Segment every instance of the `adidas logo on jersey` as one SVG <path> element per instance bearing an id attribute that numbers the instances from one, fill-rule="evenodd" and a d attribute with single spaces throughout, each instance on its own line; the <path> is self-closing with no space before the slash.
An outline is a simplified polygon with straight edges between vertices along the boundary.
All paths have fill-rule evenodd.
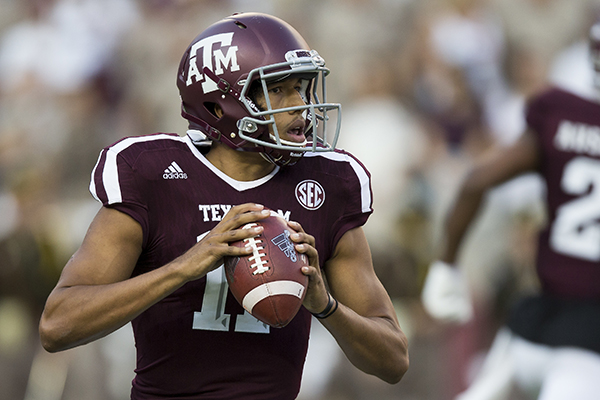
<path id="1" fill-rule="evenodd" d="M 175 161 L 173 161 L 169 166 L 168 168 L 164 170 L 163 179 L 187 179 L 188 177 L 187 175 Z"/>

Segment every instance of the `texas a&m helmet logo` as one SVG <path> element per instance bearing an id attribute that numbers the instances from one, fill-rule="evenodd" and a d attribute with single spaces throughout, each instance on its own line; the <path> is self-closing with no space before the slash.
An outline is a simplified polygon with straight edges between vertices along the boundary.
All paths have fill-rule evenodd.
<path id="1" fill-rule="evenodd" d="M 303 207 L 309 210 L 316 210 L 322 206 L 325 200 L 325 193 L 324 189 L 321 184 L 314 180 L 304 180 L 297 185 L 295 190 L 295 194 L 298 201 Z"/>
<path id="2" fill-rule="evenodd" d="M 217 76 L 223 74 L 224 70 L 229 70 L 233 72 L 240 70 L 237 60 L 238 46 L 231 46 L 234 33 L 228 32 L 214 35 L 202 39 L 193 44 L 190 51 L 190 55 L 186 85 L 189 86 L 196 82 L 202 82 L 202 89 L 205 94 L 214 91 L 218 89 L 217 84 L 209 78 L 205 77 L 201 72 L 205 67 L 213 71 Z M 200 54 L 203 60 L 197 60 Z"/>

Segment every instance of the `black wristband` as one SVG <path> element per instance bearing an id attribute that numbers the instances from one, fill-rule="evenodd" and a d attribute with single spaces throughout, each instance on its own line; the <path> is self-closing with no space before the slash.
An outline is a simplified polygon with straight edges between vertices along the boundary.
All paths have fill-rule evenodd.
<path id="1" fill-rule="evenodd" d="M 328 294 L 329 299 L 328 303 L 323 311 L 319 313 L 312 313 L 312 315 L 319 319 L 323 319 L 328 317 L 332 315 L 337 309 L 339 304 L 337 300 L 329 293 Z"/>

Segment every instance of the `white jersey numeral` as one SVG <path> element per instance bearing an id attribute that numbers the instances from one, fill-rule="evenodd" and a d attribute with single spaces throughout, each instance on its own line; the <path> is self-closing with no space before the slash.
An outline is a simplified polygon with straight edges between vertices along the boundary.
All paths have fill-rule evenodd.
<path id="1" fill-rule="evenodd" d="M 560 187 L 568 194 L 582 196 L 566 203 L 557 209 L 557 215 L 550 231 L 550 245 L 554 251 L 570 256 L 591 261 L 600 261 L 600 161 L 586 157 L 578 157 L 569 162 L 565 167 Z"/>
<path id="2" fill-rule="evenodd" d="M 229 331 L 229 327 L 231 322 L 231 316 L 225 313 L 225 307 L 228 291 L 228 284 L 225 275 L 225 270 L 223 265 L 206 274 L 206 285 L 201 310 L 194 313 L 192 329 L 198 330 Z M 254 317 L 245 310 L 244 313 L 237 316 L 234 329 L 236 332 L 257 333 L 270 333 L 270 327 Z M 199 242 L 208 232 L 196 237 Z"/>

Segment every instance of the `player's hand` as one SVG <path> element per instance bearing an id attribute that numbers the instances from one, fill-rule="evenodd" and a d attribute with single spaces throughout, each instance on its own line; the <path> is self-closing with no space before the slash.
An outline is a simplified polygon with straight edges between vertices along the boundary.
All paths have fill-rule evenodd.
<path id="1" fill-rule="evenodd" d="M 473 308 L 467 282 L 465 278 L 459 269 L 441 261 L 435 261 L 430 266 L 421 295 L 422 302 L 427 312 L 433 317 L 443 322 L 456 323 L 464 324 L 473 318 Z"/>
<path id="2" fill-rule="evenodd" d="M 307 255 L 309 262 L 309 266 L 302 268 L 302 273 L 309 277 L 309 281 L 307 290 L 303 304 L 311 313 L 319 313 L 326 307 L 329 301 L 328 293 L 322 275 L 319 263 L 318 253 L 315 247 L 315 238 L 305 232 L 301 225 L 298 222 L 290 221 L 289 226 L 297 232 L 289 237 L 295 243 L 295 247 L 298 252 Z"/>
<path id="3" fill-rule="evenodd" d="M 270 211 L 265 209 L 263 205 L 248 203 L 233 207 L 213 229 L 181 257 L 181 259 L 187 267 L 186 272 L 189 276 L 189 280 L 198 279 L 221 265 L 225 256 L 245 256 L 252 253 L 252 249 L 243 247 L 230 246 L 229 243 L 234 242 L 258 235 L 265 229 L 261 226 L 248 228 L 244 228 L 245 225 L 266 218 L 270 215 Z"/>

